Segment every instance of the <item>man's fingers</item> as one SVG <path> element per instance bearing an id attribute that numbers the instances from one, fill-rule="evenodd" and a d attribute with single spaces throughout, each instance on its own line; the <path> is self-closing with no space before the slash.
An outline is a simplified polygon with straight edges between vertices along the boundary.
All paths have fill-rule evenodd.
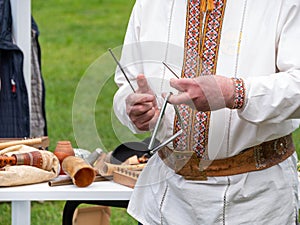
<path id="1" fill-rule="evenodd" d="M 152 110 L 153 106 L 151 103 L 142 103 L 144 104 L 139 104 L 132 106 L 128 107 L 127 110 L 127 114 L 130 115 L 134 116 L 138 116 L 142 115 L 151 110 Z"/>
<path id="2" fill-rule="evenodd" d="M 153 118 L 155 114 L 155 109 L 152 107 L 151 109 L 147 111 L 140 115 L 137 115 L 129 114 L 129 118 L 130 117 L 132 121 L 139 130 L 141 130 L 145 131 L 150 129 L 150 122 Z"/>
<path id="3" fill-rule="evenodd" d="M 168 99 L 168 102 L 175 105 L 184 104 L 193 105 L 193 102 L 191 98 L 187 92 L 183 92 L 185 93 L 181 93 L 177 95 L 170 95 Z"/>
<path id="4" fill-rule="evenodd" d="M 184 79 L 171 79 L 170 82 L 170 86 L 176 89 L 181 92 L 183 92 L 187 90 L 187 86 L 188 88 L 191 83 L 192 79 L 188 79 L 182 78 Z"/>
<path id="5" fill-rule="evenodd" d="M 130 94 L 126 99 L 126 103 L 127 105 L 132 106 L 137 104 L 141 104 L 149 102 L 149 103 L 154 101 L 155 100 L 155 96 L 148 94 Z"/>
<path id="6" fill-rule="evenodd" d="M 153 108 L 150 110 L 149 110 L 143 114 L 140 115 L 135 117 L 135 121 L 133 121 L 141 124 L 149 123 L 149 122 L 153 117 L 155 113 L 155 109 Z"/>

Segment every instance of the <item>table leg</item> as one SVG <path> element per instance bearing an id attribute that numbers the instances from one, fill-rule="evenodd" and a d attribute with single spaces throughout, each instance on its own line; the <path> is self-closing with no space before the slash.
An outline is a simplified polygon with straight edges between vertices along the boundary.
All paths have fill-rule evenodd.
<path id="1" fill-rule="evenodd" d="M 29 201 L 12 201 L 11 208 L 11 217 L 12 225 L 30 225 L 31 213 L 31 202 Z"/>

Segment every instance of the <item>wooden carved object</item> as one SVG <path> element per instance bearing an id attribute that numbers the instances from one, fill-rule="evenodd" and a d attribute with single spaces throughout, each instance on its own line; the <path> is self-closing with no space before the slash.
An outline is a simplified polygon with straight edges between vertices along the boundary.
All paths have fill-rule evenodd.
<path id="1" fill-rule="evenodd" d="M 104 163 L 102 170 L 100 173 L 103 176 L 112 176 L 114 171 L 124 169 L 126 169 L 134 171 L 141 171 L 146 165 L 146 163 L 142 164 L 132 165 L 121 165 L 106 163 Z"/>
<path id="2" fill-rule="evenodd" d="M 32 146 L 38 148 L 44 148 L 48 147 L 49 143 L 49 141 L 48 137 L 43 137 L 39 138 L 35 138 L 23 139 L 11 138 L 13 139 L 0 138 L 0 150 L 5 149 L 5 148 L 17 145 L 25 145 Z"/>
<path id="3" fill-rule="evenodd" d="M 26 165 L 33 166 L 38 168 L 42 168 L 43 164 L 43 161 L 41 153 L 38 151 L 31 151 L 33 152 L 24 153 L 14 154 L 10 156 L 0 156 L 0 168 L 4 167 L 7 165 L 12 165 L 10 166 L 17 165 Z"/>
<path id="4" fill-rule="evenodd" d="M 84 159 L 78 157 L 72 156 L 68 156 L 63 160 L 62 164 L 62 168 L 66 174 L 70 176 L 72 178 L 73 184 L 74 184 L 79 187 L 84 187 L 88 186 L 94 181 L 96 174 L 96 173 L 93 167 L 87 163 Z"/>
<path id="5" fill-rule="evenodd" d="M 58 141 L 55 149 L 53 153 L 58 159 L 60 163 L 60 164 L 62 168 L 62 163 L 65 158 L 69 156 L 75 156 L 75 154 L 72 146 L 70 141 Z M 60 175 L 64 175 L 65 174 L 63 170 L 61 170 L 60 173 Z"/>
<path id="6" fill-rule="evenodd" d="M 120 167 L 116 169 L 113 174 L 113 178 L 114 182 L 127 186 L 133 188 L 135 185 L 141 171 L 133 171 L 128 169 L 120 168 Z"/>

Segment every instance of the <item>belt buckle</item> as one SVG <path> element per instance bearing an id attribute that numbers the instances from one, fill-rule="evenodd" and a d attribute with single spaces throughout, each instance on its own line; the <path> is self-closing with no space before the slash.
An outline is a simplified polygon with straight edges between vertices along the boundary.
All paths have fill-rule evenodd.
<path id="1" fill-rule="evenodd" d="M 275 152 L 279 155 L 283 155 L 287 152 L 288 146 L 288 142 L 287 137 L 283 137 L 281 138 L 280 138 L 276 140 L 275 140 L 273 148 L 274 148 Z"/>

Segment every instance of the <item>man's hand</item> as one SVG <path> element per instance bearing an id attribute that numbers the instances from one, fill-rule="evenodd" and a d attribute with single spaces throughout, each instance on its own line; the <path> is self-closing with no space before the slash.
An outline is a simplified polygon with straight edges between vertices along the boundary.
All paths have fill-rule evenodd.
<path id="1" fill-rule="evenodd" d="M 137 78 L 138 89 L 137 89 L 136 93 L 130 94 L 126 99 L 126 110 L 128 115 L 131 120 L 139 130 L 146 131 L 150 130 L 152 125 L 154 124 L 159 114 L 159 110 L 157 104 L 154 93 L 150 88 L 148 84 L 147 80 L 144 75 L 138 75 Z"/>
<path id="2" fill-rule="evenodd" d="M 227 107 L 232 109 L 234 105 L 235 93 L 235 87 L 234 83 L 232 79 L 221 76 L 214 75 L 216 76 L 206 75 L 208 76 L 201 76 L 196 78 L 190 79 L 185 78 L 181 79 L 171 79 L 170 85 L 176 89 L 180 92 L 178 95 L 171 95 L 169 98 L 169 102 L 176 105 L 181 104 L 186 104 L 202 112 L 216 110 Z"/>

